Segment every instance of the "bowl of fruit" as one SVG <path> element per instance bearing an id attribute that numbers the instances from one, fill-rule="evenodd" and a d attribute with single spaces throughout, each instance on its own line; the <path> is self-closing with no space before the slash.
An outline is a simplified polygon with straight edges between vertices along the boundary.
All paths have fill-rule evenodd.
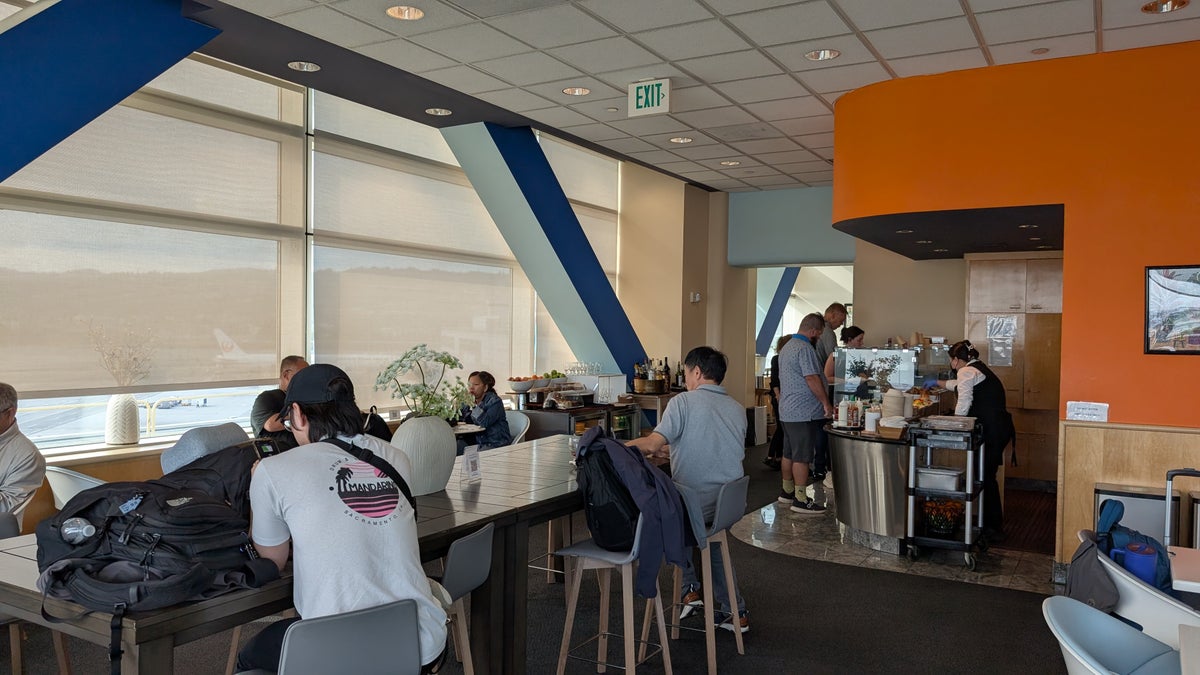
<path id="1" fill-rule="evenodd" d="M 521 377 L 508 377 L 508 383 L 511 391 L 521 393 L 526 392 L 538 385 L 539 380 L 536 376 L 532 377 Z"/>
<path id="2" fill-rule="evenodd" d="M 567 376 L 563 373 L 555 369 L 544 374 L 542 377 L 550 383 L 559 384 L 567 382 L 568 380 Z"/>

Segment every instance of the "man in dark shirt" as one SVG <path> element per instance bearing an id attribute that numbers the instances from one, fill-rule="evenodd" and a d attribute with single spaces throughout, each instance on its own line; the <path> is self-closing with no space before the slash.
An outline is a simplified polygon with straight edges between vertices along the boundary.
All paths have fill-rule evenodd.
<path id="1" fill-rule="evenodd" d="M 291 354 L 282 360 L 280 368 L 280 388 L 262 392 L 256 399 L 252 407 L 251 424 L 255 436 L 274 439 L 280 450 L 289 449 L 296 446 L 294 435 L 284 427 L 279 418 L 279 411 L 283 409 L 288 386 L 293 376 L 308 365 L 304 357 Z"/>

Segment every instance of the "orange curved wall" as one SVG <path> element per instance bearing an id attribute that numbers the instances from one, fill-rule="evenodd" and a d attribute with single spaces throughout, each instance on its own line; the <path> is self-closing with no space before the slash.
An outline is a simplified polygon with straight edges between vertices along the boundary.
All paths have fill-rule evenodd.
<path id="1" fill-rule="evenodd" d="M 1200 356 L 1144 355 L 1144 267 L 1200 263 L 1200 41 L 1181 44 L 896 80 L 870 86 L 842 97 L 837 103 L 833 222 L 856 217 L 918 211 L 1051 203 L 1065 204 L 1062 378 L 1060 416 L 1067 400 L 1110 402 L 1110 422 L 1200 427 Z"/>

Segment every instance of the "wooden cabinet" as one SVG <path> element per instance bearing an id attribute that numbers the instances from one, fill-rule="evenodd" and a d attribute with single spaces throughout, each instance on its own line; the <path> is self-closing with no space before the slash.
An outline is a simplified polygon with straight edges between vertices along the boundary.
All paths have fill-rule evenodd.
<path id="1" fill-rule="evenodd" d="M 1025 314 L 1004 313 L 1016 316 L 1016 336 L 1013 341 L 1012 361 L 1010 366 L 997 365 L 990 356 L 987 334 L 987 313 L 970 313 L 968 319 L 967 338 L 980 353 L 980 359 L 991 369 L 1004 385 L 1007 405 L 1011 408 L 1019 408 L 1023 406 L 1024 379 L 1026 351 L 1024 346 L 1025 326 Z"/>
<path id="2" fill-rule="evenodd" d="M 1025 305 L 1026 285 L 1026 260 L 988 260 L 986 261 L 971 261 L 969 267 L 968 311 L 973 313 L 980 312 L 1004 312 L 1023 311 Z"/>
<path id="3" fill-rule="evenodd" d="M 1058 410 L 1059 400 L 1061 336 L 1061 314 L 1031 314 L 1025 316 L 1025 332 L 1024 347 L 1026 368 L 1024 370 L 1022 403 L 1019 407 L 1040 410 Z"/>
<path id="4" fill-rule="evenodd" d="M 1036 259 L 1026 261 L 1026 286 L 1025 291 L 1026 313 L 1062 314 L 1062 258 L 1057 259 Z"/>

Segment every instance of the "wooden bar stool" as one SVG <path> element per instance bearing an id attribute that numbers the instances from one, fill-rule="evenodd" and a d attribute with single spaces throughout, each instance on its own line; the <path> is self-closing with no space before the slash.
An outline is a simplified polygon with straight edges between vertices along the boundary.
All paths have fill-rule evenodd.
<path id="1" fill-rule="evenodd" d="M 617 636 L 608 632 L 610 581 L 611 570 L 618 569 L 622 578 L 624 661 L 624 670 L 631 675 L 635 672 L 637 663 L 645 660 L 651 607 L 655 610 L 665 673 L 671 675 L 672 671 L 661 594 L 656 591 L 655 598 L 647 600 L 642 640 L 636 640 L 635 627 L 633 576 L 642 530 L 643 519 L 639 516 L 633 546 L 629 552 L 613 552 L 600 548 L 590 539 L 556 551 L 556 555 L 576 559 L 567 568 L 567 579 L 570 585 L 566 619 L 556 675 L 563 675 L 568 657 L 591 661 L 570 654 L 571 635 L 584 571 L 596 569 L 600 587 L 600 613 L 598 634 L 580 645 L 581 648 L 593 640 L 597 640 L 597 672 L 604 672 L 607 665 L 608 638 Z M 640 657 L 635 654 L 635 645 L 640 642 L 642 646 Z"/>

